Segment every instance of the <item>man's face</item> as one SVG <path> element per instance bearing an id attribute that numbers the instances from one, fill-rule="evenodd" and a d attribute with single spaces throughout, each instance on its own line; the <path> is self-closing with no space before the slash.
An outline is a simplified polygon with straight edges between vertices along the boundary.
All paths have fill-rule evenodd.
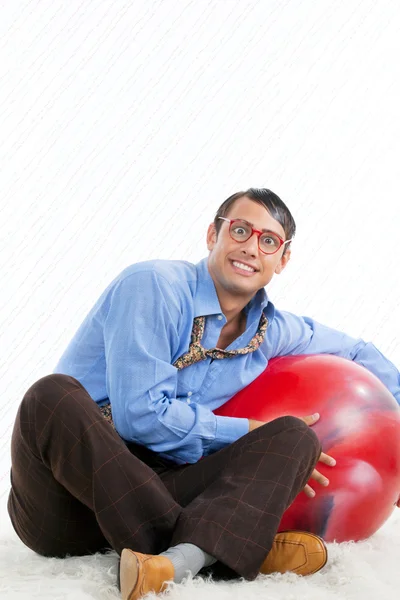
<path id="1" fill-rule="evenodd" d="M 267 255 L 259 251 L 257 234 L 253 234 L 246 242 L 237 242 L 230 237 L 229 230 L 229 222 L 221 221 L 222 225 L 217 238 L 214 223 L 209 226 L 207 236 L 207 245 L 209 252 L 208 268 L 216 286 L 217 292 L 244 298 L 250 300 L 258 290 L 267 285 L 272 278 L 274 273 L 280 273 L 286 265 L 290 257 L 290 249 L 283 255 L 285 244 L 275 254 Z M 237 200 L 230 209 L 225 218 L 232 219 L 243 219 L 251 223 L 254 228 L 260 230 L 266 229 L 276 233 L 284 240 L 286 240 L 284 229 L 269 213 L 265 207 L 246 197 Z M 238 263 L 241 263 L 253 268 L 252 272 L 242 269 Z"/>

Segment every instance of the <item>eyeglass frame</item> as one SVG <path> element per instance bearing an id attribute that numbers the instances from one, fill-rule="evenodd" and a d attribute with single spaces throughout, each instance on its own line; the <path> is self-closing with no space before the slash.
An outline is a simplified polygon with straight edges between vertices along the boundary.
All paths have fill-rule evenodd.
<path id="1" fill-rule="evenodd" d="M 258 247 L 261 252 L 266 255 L 272 255 L 279 251 L 283 245 L 290 243 L 293 239 L 288 240 L 284 241 L 279 234 L 271 230 L 263 231 L 254 228 L 249 222 L 244 219 L 237 218 L 235 219 L 228 219 L 224 217 L 219 217 L 217 218 L 225 221 L 229 223 L 229 232 L 231 239 L 238 243 L 244 243 L 250 239 L 256 232 L 257 235 Z M 231 234 L 230 230 L 232 223 L 239 221 L 248 224 L 251 228 L 251 234 L 247 240 L 239 241 L 234 239 Z M 273 252 L 266 252 L 261 249 L 260 244 L 260 239 L 261 235 L 269 232 L 274 234 L 278 238 L 280 242 L 280 246 Z"/>

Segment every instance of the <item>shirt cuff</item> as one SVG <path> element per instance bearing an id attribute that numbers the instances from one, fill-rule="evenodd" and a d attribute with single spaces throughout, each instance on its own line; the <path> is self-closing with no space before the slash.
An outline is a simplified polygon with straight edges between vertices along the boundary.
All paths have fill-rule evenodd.
<path id="1" fill-rule="evenodd" d="M 205 455 L 211 454 L 238 440 L 241 437 L 249 432 L 249 420 L 244 418 L 240 418 L 221 416 L 216 416 L 216 431 L 215 438 L 206 450 Z"/>

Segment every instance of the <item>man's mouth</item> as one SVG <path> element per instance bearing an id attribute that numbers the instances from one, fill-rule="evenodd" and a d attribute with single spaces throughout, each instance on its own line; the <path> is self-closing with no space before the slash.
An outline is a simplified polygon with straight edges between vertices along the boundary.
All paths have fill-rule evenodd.
<path id="1" fill-rule="evenodd" d="M 244 272 L 250 274 L 256 273 L 256 269 L 246 264 L 239 261 L 232 261 L 232 264 L 236 270 L 240 272 Z"/>

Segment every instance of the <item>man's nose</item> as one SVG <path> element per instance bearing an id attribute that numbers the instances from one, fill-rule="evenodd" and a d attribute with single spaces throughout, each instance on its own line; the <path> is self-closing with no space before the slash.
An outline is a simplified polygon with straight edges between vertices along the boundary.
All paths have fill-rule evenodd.
<path id="1" fill-rule="evenodd" d="M 255 257 L 258 255 L 259 248 L 258 245 L 258 237 L 256 232 L 254 232 L 252 236 L 244 243 L 242 249 L 247 253 Z"/>

